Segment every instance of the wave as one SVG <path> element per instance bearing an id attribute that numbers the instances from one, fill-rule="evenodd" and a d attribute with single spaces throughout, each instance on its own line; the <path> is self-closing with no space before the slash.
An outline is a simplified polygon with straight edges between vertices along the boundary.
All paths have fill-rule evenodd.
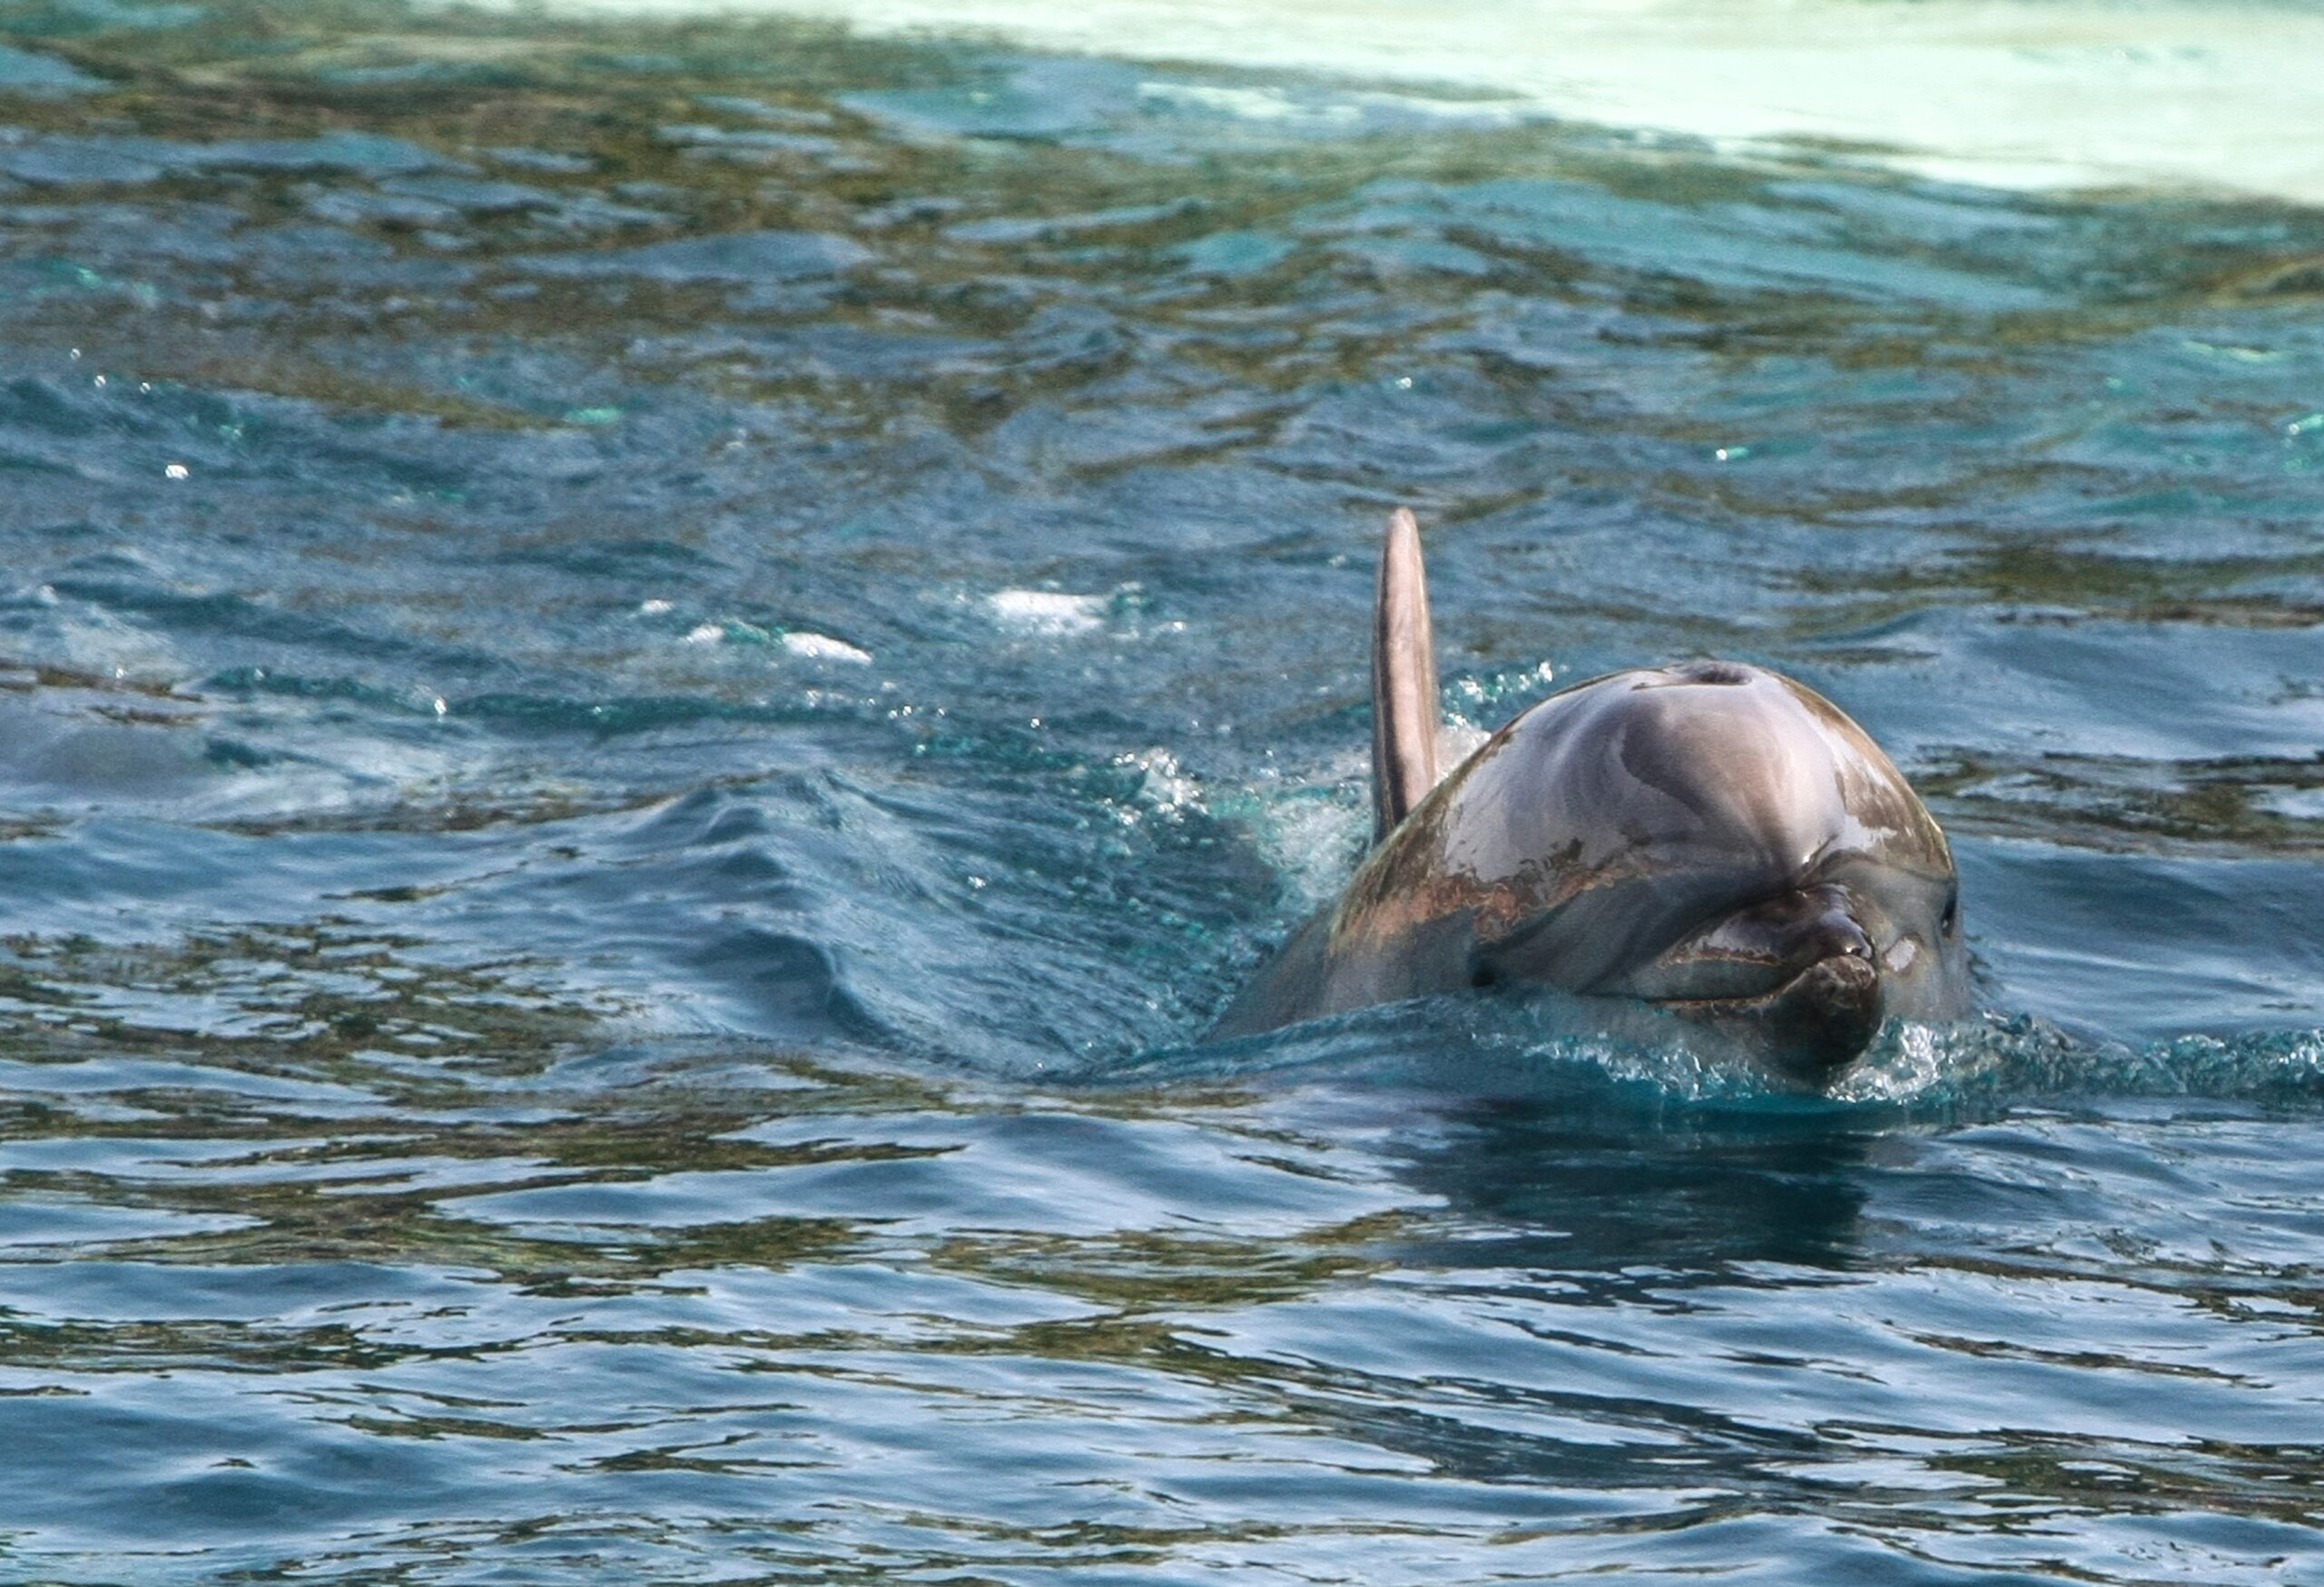
<path id="1" fill-rule="evenodd" d="M 1999 1113 L 2031 1103 L 2146 1099 L 2286 1106 L 2324 1101 L 2324 1030 L 2294 1030 L 2222 1036 L 2191 1033 L 2145 1045 L 2091 1040 L 2030 1015 L 1993 1012 L 1945 1027 L 1892 1021 L 1866 1057 L 1822 1092 L 1786 1080 L 1714 1035 L 1648 1008 L 1546 994 L 1522 998 L 1442 998 L 1372 1009 L 1235 1041 L 1171 1048 L 1082 1071 L 1082 1082 L 1105 1087 L 1212 1085 L 1292 1086 L 1315 1082 L 1487 1101 L 1659 1109 L 1673 1105 L 1702 1116 L 1949 1119 Z"/>

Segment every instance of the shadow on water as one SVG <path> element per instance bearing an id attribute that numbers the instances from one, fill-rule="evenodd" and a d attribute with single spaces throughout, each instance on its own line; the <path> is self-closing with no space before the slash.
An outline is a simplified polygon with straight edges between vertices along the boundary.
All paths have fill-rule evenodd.
<path id="1" fill-rule="evenodd" d="M 1519 1270 L 1615 1299 L 1750 1282 L 1761 1267 L 1780 1286 L 1895 1262 L 1898 1208 L 1984 1206 L 2043 1227 L 2063 1206 L 1932 1167 L 1948 1141 L 2058 1126 L 2104 1131 L 2119 1120 L 2274 1120 L 2304 1131 L 2324 1118 L 2324 1031 L 2183 1037 L 2142 1046 L 2090 1040 L 2035 1020 L 1992 1015 L 1943 1028 L 1893 1024 L 1827 1094 L 1807 1094 L 1708 1036 L 1651 1010 L 1582 999 L 1447 998 L 1372 1010 L 1235 1042 L 1162 1052 L 1089 1076 L 1087 1093 L 1097 1105 L 1117 1086 L 1240 1091 L 1330 1136 L 1358 1142 L 1403 1188 L 1443 1213 L 1384 1242 L 1400 1264 L 1433 1270 Z"/>
<path id="2" fill-rule="evenodd" d="M 1399 1258 L 1422 1267 L 1473 1266 L 1553 1273 L 1616 1294 L 1684 1289 L 1689 1279 L 1728 1283 L 1738 1267 L 1764 1263 L 1805 1269 L 1848 1266 L 1867 1194 L 1862 1181 L 1872 1129 L 1833 1117 L 1669 1121 L 1649 1132 L 1640 1112 L 1608 1100 L 1597 1109 L 1545 1101 L 1476 1102 L 1442 1115 L 1425 1145 L 1410 1147 L 1393 1170 L 1413 1190 L 1443 1201 L 1462 1237 L 1399 1249 Z"/>

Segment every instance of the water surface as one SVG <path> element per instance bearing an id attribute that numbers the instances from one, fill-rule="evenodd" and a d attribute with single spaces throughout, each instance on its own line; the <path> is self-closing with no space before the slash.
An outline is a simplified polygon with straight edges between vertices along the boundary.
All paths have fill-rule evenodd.
<path id="1" fill-rule="evenodd" d="M 2324 218 L 2283 198 L 2157 187 L 2090 194 L 1938 182 L 1920 164 L 1562 121 L 1464 92 L 759 21 L 62 0 L 0 8 L 0 1576 L 34 1582 L 1536 1581 L 2324 1582 Z M 1602 1036 L 1529 1007 L 1460 999 L 1214 1048 L 1199 1038 L 1253 964 L 1348 871 L 1362 838 L 1372 537 L 1402 502 L 1426 523 L 1448 708 L 1476 730 L 1597 671 L 1709 653 L 1777 665 L 1836 698 L 1891 749 L 1956 841 L 1987 1016 L 1955 1030 L 1896 1030 L 1837 1099 L 1796 1099 L 1671 1039 Z"/>

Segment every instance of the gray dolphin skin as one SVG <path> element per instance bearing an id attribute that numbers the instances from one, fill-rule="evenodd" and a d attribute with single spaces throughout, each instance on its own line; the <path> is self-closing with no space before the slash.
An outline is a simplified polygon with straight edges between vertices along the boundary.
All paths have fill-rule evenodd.
<path id="1" fill-rule="evenodd" d="M 1416 523 L 1400 510 L 1383 550 L 1374 656 L 1375 844 L 1338 901 L 1305 926 L 1230 1009 L 1215 1035 L 1242 1035 L 1372 1004 L 1473 988 L 1532 983 L 1579 994 L 1643 1000 L 1738 1038 L 1784 1074 L 1820 1083 L 1853 1062 L 1891 1017 L 1939 1022 L 1965 1015 L 1971 1000 L 1955 867 L 1944 833 L 1888 758 L 1846 714 L 1799 683 L 1757 667 L 1712 660 L 1613 674 L 1561 691 L 1521 714 L 1439 780 L 1434 662 Z"/>

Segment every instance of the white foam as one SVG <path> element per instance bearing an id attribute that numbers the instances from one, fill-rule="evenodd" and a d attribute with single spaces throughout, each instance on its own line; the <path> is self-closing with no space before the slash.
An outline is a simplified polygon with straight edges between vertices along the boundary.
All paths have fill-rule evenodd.
<path id="1" fill-rule="evenodd" d="M 2254 0 L 1925 0 L 1909 5 L 1837 0 L 521 0 L 523 7 L 568 15 L 792 15 L 842 19 L 864 33 L 990 33 L 1032 46 L 1117 58 L 1327 74 L 1498 95 L 1553 115 L 1744 143 L 1815 139 L 1873 146 L 1928 172 L 1994 185 L 2228 189 L 2324 204 L 2324 11 Z M 1208 101 L 1220 113 L 1279 116 L 1284 102 L 1262 90 Z"/>
<path id="2" fill-rule="evenodd" d="M 873 659 L 870 653 L 834 637 L 808 631 L 788 631 L 782 636 L 782 643 L 786 652 L 804 659 L 838 661 L 867 665 Z"/>
<path id="3" fill-rule="evenodd" d="M 1317 909 L 1335 897 L 1363 853 L 1371 814 L 1352 798 L 1336 797 L 1330 787 L 1319 786 L 1266 799 L 1255 810 L 1254 834 L 1272 868 L 1287 882 L 1292 900 L 1303 910 Z"/>
<path id="4" fill-rule="evenodd" d="M 992 614 L 1004 626 L 1036 634 L 1059 636 L 1084 633 L 1099 627 L 1106 596 L 1037 590 L 1009 589 L 990 596 L 989 603 Z"/>
<path id="5" fill-rule="evenodd" d="M 1116 765 L 1137 768 L 1142 774 L 1137 796 L 1145 804 L 1164 815 L 1174 816 L 1206 810 L 1201 785 L 1169 750 L 1158 746 L 1138 753 L 1116 756 Z"/>

